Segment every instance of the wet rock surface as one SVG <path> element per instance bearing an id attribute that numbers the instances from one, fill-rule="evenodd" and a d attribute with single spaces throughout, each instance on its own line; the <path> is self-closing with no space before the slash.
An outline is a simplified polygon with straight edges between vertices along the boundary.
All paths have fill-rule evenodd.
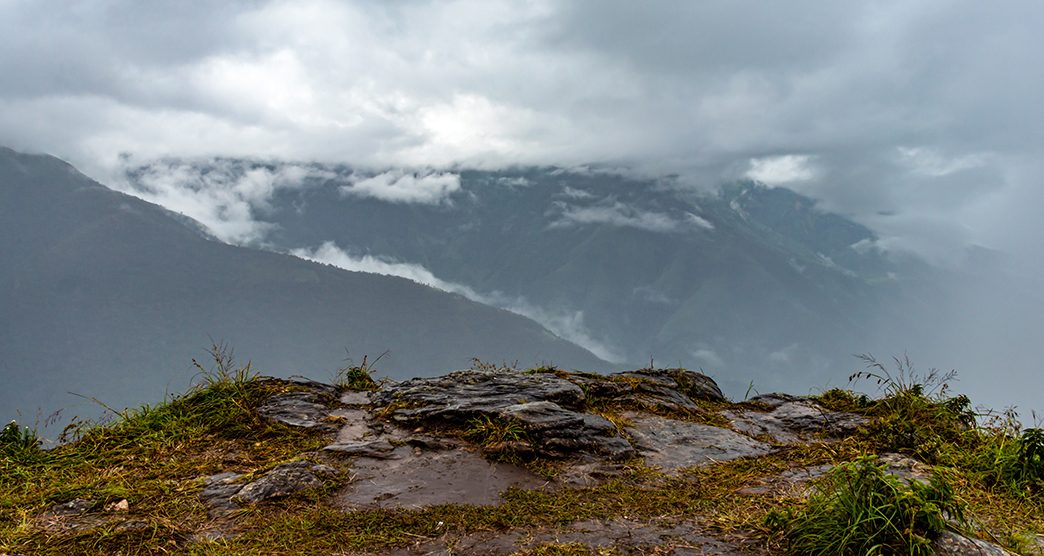
<path id="1" fill-rule="evenodd" d="M 830 411 L 809 399 L 779 394 L 770 394 L 753 398 L 750 402 L 769 408 L 768 412 L 751 409 L 739 409 L 722 411 L 722 415 L 728 419 L 734 429 L 754 437 L 766 437 L 779 444 L 790 444 L 804 442 L 823 436 L 836 437 L 850 434 L 867 422 L 865 417 L 856 414 Z"/>
<path id="2" fill-rule="evenodd" d="M 325 421 L 329 414 L 329 408 L 324 395 L 313 391 L 304 391 L 302 392 L 290 392 L 274 396 L 258 409 L 258 413 L 266 419 L 293 427 L 312 428 L 332 428 L 330 424 Z"/>
<path id="3" fill-rule="evenodd" d="M 655 415 L 642 415 L 630 413 L 625 415 L 633 424 L 627 430 L 639 452 L 644 456 L 647 464 L 670 470 L 706 465 L 739 458 L 765 455 L 773 450 L 771 446 L 731 430 L 704 424 L 666 418 Z"/>
<path id="4" fill-rule="evenodd" d="M 493 419 L 518 425 L 526 438 L 510 448 L 514 451 L 522 451 L 545 457 L 565 457 L 581 453 L 594 453 L 614 459 L 629 459 L 637 454 L 626 440 L 619 437 L 616 427 L 604 419 L 584 411 L 586 395 L 579 385 L 551 374 L 486 371 L 457 371 L 443 377 L 415 379 L 386 387 L 374 396 L 374 405 L 388 409 L 388 419 L 406 426 L 422 424 L 450 424 L 466 426 L 475 419 Z"/>
<path id="5" fill-rule="evenodd" d="M 337 475 L 336 470 L 329 466 L 305 461 L 296 461 L 277 466 L 258 479 L 244 485 L 233 497 L 234 501 L 245 503 L 255 503 L 276 498 L 283 497 L 302 490 L 320 488 L 325 484 L 325 479 L 331 478 Z"/>
<path id="6" fill-rule="evenodd" d="M 319 432 L 324 442 L 298 458 L 265 471 L 238 468 L 199 479 L 199 495 L 213 521 L 195 535 L 198 542 L 235 537 L 240 508 L 307 490 L 330 488 L 322 504 L 340 511 L 383 509 L 404 511 L 448 504 L 499 505 L 507 489 L 549 491 L 599 486 L 646 468 L 659 469 L 664 480 L 677 480 L 689 468 L 766 455 L 813 442 L 831 442 L 865 424 L 860 415 L 827 411 L 812 399 L 781 394 L 761 395 L 744 404 L 727 404 L 715 382 L 705 375 L 681 369 L 643 369 L 609 375 L 572 373 L 471 370 L 383 385 L 376 392 L 355 392 L 305 380 L 292 381 L 258 408 L 262 418 L 291 427 Z M 510 527 L 482 532 L 438 531 L 392 554 L 512 554 L 546 545 L 579 543 L 592 550 L 613 549 L 622 553 L 690 554 L 766 554 L 762 545 L 745 538 L 726 538 L 691 515 L 639 519 L 626 516 L 551 526 Z M 797 498 L 807 496 L 814 485 L 833 465 L 796 466 L 736 485 L 737 495 Z M 94 501 L 76 499 L 53 507 L 40 518 L 48 530 L 61 531 L 112 524 L 116 511 L 101 510 Z M 935 542 L 939 554 L 1006 554 L 1000 547 L 953 533 Z M 890 472 L 906 480 L 927 480 L 932 470 L 918 461 L 895 453 L 880 456 Z M 555 462 L 553 478 L 535 473 L 524 464 L 531 458 Z M 497 441 L 473 433 L 476 426 L 483 424 L 511 430 Z M 125 517 L 120 530 L 135 531 L 149 524 Z"/>
<path id="7" fill-rule="evenodd" d="M 623 518 L 610 520 L 590 520 L 578 522 L 562 528 L 549 528 L 527 531 L 513 531 L 505 533 L 489 532 L 460 536 L 447 535 L 444 539 L 421 543 L 409 548 L 388 552 L 397 556 L 447 556 L 455 554 L 477 554 L 493 556 L 505 556 L 552 545 L 583 544 L 596 554 L 601 550 L 612 553 L 669 554 L 680 556 L 712 554 L 716 555 L 765 554 L 753 544 L 717 539 L 698 523 L 693 521 L 670 522 L 645 521 Z"/>
<path id="8" fill-rule="evenodd" d="M 212 516 L 237 509 L 243 505 L 284 497 L 303 490 L 321 488 L 338 474 L 336 470 L 330 466 L 304 461 L 296 461 L 276 466 L 256 479 L 245 483 L 241 481 L 243 474 L 228 472 L 206 477 L 199 498 L 210 510 Z"/>
<path id="9" fill-rule="evenodd" d="M 978 539 L 970 538 L 948 530 L 932 543 L 936 556 L 1011 556 L 1015 554 L 995 544 Z"/>
<path id="10" fill-rule="evenodd" d="M 95 506 L 95 502 L 81 498 L 76 498 L 67 502 L 54 505 L 48 513 L 53 516 L 68 516 L 81 515 L 88 512 Z"/>
<path id="11" fill-rule="evenodd" d="M 491 505 L 501 503 L 500 493 L 512 487 L 529 489 L 545 487 L 548 481 L 516 465 L 488 461 L 474 449 L 461 445 L 456 448 L 431 452 L 405 446 L 397 447 L 390 458 L 359 458 L 352 467 L 353 476 L 351 482 L 334 496 L 335 505 L 345 509 L 372 508 L 416 508 L 440 504 Z"/>

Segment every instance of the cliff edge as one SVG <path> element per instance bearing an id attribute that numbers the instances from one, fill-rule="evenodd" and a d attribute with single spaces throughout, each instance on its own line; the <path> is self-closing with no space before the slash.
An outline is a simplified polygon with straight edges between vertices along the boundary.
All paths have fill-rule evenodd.
<path id="1" fill-rule="evenodd" d="M 1031 429 L 1020 430 L 1015 420 L 973 414 L 967 398 L 932 389 L 934 374 L 924 383 L 889 379 L 877 400 L 838 389 L 813 397 L 766 393 L 738 403 L 726 399 L 710 376 L 683 369 L 643 369 L 607 375 L 571 372 L 551 367 L 523 370 L 481 364 L 439 377 L 374 383 L 366 366 L 343 369 L 337 384 L 258 377 L 218 357 L 218 368 L 196 389 L 161 405 L 122 413 L 110 423 L 70 429 L 71 441 L 44 451 L 30 431 L 9 424 L 0 441 L 0 554 L 734 554 L 895 552 L 953 554 L 1042 553 L 1042 466 Z"/>

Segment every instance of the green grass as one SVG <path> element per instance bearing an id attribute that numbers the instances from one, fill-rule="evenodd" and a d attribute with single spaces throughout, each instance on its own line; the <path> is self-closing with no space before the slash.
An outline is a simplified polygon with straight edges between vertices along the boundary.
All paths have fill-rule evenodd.
<path id="1" fill-rule="evenodd" d="M 385 351 L 372 361 L 368 361 L 368 356 L 364 355 L 362 361 L 359 365 L 349 365 L 338 370 L 334 380 L 335 384 L 345 390 L 358 391 L 376 391 L 379 387 L 378 381 L 374 380 L 373 376 L 376 371 L 375 365 L 390 352 Z"/>
<path id="2" fill-rule="evenodd" d="M 103 425 L 80 425 L 73 441 L 49 450 L 40 450 L 21 432 L 16 436 L 12 427 L 5 428 L 3 450 L 0 454 L 0 552 L 35 554 L 179 553 L 191 534 L 208 522 L 206 510 L 197 498 L 201 477 L 224 471 L 252 472 L 267 468 L 322 445 L 317 435 L 264 422 L 254 409 L 272 394 L 292 388 L 286 383 L 253 377 L 249 365 L 235 369 L 223 366 L 205 375 L 200 385 L 184 395 L 160 404 L 120 412 L 113 422 Z M 59 531 L 39 517 L 51 507 L 80 497 L 95 502 L 92 518 L 101 525 L 81 530 Z M 126 499 L 131 509 L 126 515 L 103 511 L 107 505 Z M 120 524 L 128 520 L 135 522 L 133 528 Z"/>
<path id="3" fill-rule="evenodd" d="M 674 477 L 631 461 L 623 474 L 591 487 L 506 491 L 500 506 L 441 505 L 417 509 L 347 511 L 332 506 L 328 491 L 313 491 L 239 510 L 225 526 L 235 535 L 223 540 L 193 541 L 193 536 L 213 525 L 198 497 L 202 477 L 224 471 L 258 473 L 326 444 L 322 435 L 267 423 L 255 409 L 272 395 L 301 387 L 286 382 L 253 376 L 249 365 L 239 367 L 218 355 L 198 387 L 161 405 L 122 412 L 109 425 L 86 425 L 75 431 L 75 441 L 43 451 L 32 431 L 12 424 L 0 431 L 0 553 L 51 554 L 329 554 L 344 550 L 371 552 L 449 536 L 514 529 L 551 530 L 585 520 L 618 518 L 672 522 L 697 521 L 711 533 L 749 540 L 776 552 L 845 554 L 878 547 L 880 551 L 923 552 L 926 541 L 942 529 L 941 514 L 967 515 L 969 532 L 1020 551 L 1032 534 L 1044 532 L 1044 490 L 1042 486 L 1044 434 L 1037 428 L 1023 430 L 1012 414 L 978 422 L 969 416 L 967 398 L 947 395 L 947 375 L 915 376 L 903 366 L 899 377 L 872 366 L 883 387 L 877 399 L 843 390 L 827 390 L 817 399 L 832 409 L 857 412 L 869 417 L 867 427 L 848 438 L 786 447 L 773 454 L 684 470 Z M 431 433 L 461 436 L 497 455 L 497 446 L 511 447 L 531 441 L 516 422 L 479 417 L 467 422 L 425 428 Z M 887 451 L 900 451 L 939 468 L 940 475 L 928 485 L 909 485 L 888 475 L 872 457 Z M 59 531 L 39 516 L 51 507 L 78 497 L 94 501 L 95 526 L 76 531 Z M 837 466 L 808 498 L 799 490 L 751 489 L 770 483 L 783 472 L 825 464 Z M 528 554 L 602 554 L 575 543 L 530 546 Z M 589 408 L 624 426 L 620 405 L 589 398 Z M 560 470 L 561 461 L 525 461 L 525 465 L 548 477 Z M 375 389 L 360 375 L 344 379 L 343 388 Z M 105 507 L 126 498 L 130 512 L 109 512 Z M 748 406 L 700 403 L 707 412 Z M 356 370 L 372 381 L 366 362 Z M 567 373 L 549 366 L 533 372 Z M 674 418 L 703 419 L 698 415 L 667 415 Z M 490 369 L 506 373 L 506 365 Z"/>
<path id="4" fill-rule="evenodd" d="M 963 520 L 963 506 L 955 496 L 952 485 L 944 475 L 936 474 L 927 485 L 916 480 L 908 483 L 886 472 L 886 466 L 877 462 L 876 456 L 865 456 L 833 468 L 825 478 L 817 482 L 814 492 L 803 508 L 778 510 L 769 513 L 766 518 L 768 525 L 782 531 L 787 551 L 793 554 L 812 555 L 932 554 L 932 540 L 949 528 L 946 517 L 959 522 Z"/>

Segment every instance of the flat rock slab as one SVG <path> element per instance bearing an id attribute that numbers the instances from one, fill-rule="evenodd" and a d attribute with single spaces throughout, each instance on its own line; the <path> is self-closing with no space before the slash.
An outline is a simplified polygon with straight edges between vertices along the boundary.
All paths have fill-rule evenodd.
<path id="1" fill-rule="evenodd" d="M 336 505 L 344 509 L 373 508 L 415 508 L 440 504 L 494 505 L 503 502 L 499 494 L 510 487 L 533 489 L 545 486 L 545 480 L 520 467 L 511 464 L 490 462 L 474 451 L 464 448 L 435 452 L 427 452 L 404 446 L 395 449 L 392 459 L 359 458 L 352 467 L 353 481 L 334 496 Z"/>
<path id="2" fill-rule="evenodd" d="M 666 470 L 674 470 L 746 457 L 765 455 L 773 451 L 772 446 L 727 429 L 693 422 L 675 420 L 653 415 L 630 413 L 625 416 L 634 424 L 626 429 L 640 454 L 644 456 L 647 464 L 658 466 Z"/>
<path id="3" fill-rule="evenodd" d="M 334 417 L 343 423 L 337 433 L 336 443 L 341 443 L 357 441 L 361 441 L 374 434 L 368 421 L 370 414 L 366 411 L 359 409 L 336 409 L 330 412 L 330 416 Z"/>
<path id="4" fill-rule="evenodd" d="M 735 429 L 751 436 L 769 436 L 775 443 L 790 444 L 806 442 L 812 436 L 819 433 L 835 436 L 849 434 L 865 423 L 867 418 L 856 414 L 829 411 L 809 400 L 801 399 L 787 399 L 779 397 L 765 397 L 773 403 L 763 402 L 772 407 L 771 411 L 738 410 L 722 411 L 722 415 L 729 419 Z"/>
<path id="5" fill-rule="evenodd" d="M 366 391 L 347 391 L 340 395 L 340 403 L 350 406 L 365 406 L 370 404 L 370 392 Z"/>
<path id="6" fill-rule="evenodd" d="M 484 532 L 458 536 L 448 535 L 444 538 L 388 553 L 395 556 L 473 554 L 496 556 L 506 556 L 552 544 L 580 543 L 595 553 L 604 550 L 614 553 L 693 555 L 720 555 L 759 554 L 757 547 L 717 539 L 703 532 L 697 523 L 689 521 L 678 523 L 656 523 L 623 518 L 610 520 L 589 520 L 575 523 L 562 528 L 520 529 Z"/>
<path id="7" fill-rule="evenodd" d="M 934 541 L 932 546 L 937 556 L 1014 556 L 1014 553 L 1010 552 L 998 545 L 981 540 L 967 537 L 953 532 L 947 531 Z"/>
<path id="8" fill-rule="evenodd" d="M 258 479 L 244 485 L 231 499 L 236 502 L 255 503 L 271 499 L 283 497 L 301 490 L 319 488 L 323 486 L 326 478 L 332 477 L 337 474 L 336 470 L 329 466 L 303 461 L 295 461 L 276 466 Z"/>
<path id="9" fill-rule="evenodd" d="M 358 456 L 379 459 L 391 459 L 396 457 L 395 453 L 395 447 L 390 441 L 385 438 L 382 438 L 370 441 L 353 441 L 341 442 L 329 445 L 323 448 L 323 451 L 339 454 L 345 456 Z"/>
<path id="10" fill-rule="evenodd" d="M 418 378 L 387 386 L 373 396 L 374 405 L 385 406 L 398 402 L 406 406 L 392 412 L 392 418 L 398 420 L 415 420 L 433 418 L 452 420 L 465 419 L 485 414 L 494 414 L 508 406 L 522 403 L 543 401 L 552 402 L 565 408 L 576 409 L 582 407 L 585 397 L 580 387 L 573 383 L 550 374 L 532 374 L 510 371 L 490 371 L 464 370 L 433 378 Z"/>
<path id="11" fill-rule="evenodd" d="M 284 424 L 289 426 L 305 428 L 328 428 L 332 426 L 326 420 L 331 410 L 326 404 L 325 396 L 315 392 L 289 392 L 272 396 L 257 410 L 260 415 L 266 419 Z"/>

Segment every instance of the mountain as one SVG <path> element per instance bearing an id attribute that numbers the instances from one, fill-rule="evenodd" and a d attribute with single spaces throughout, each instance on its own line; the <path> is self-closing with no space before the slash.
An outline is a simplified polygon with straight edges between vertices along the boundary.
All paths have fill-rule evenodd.
<path id="1" fill-rule="evenodd" d="M 110 190 L 56 158 L 0 149 L 0 330 L 0 419 L 32 420 L 36 413 L 77 405 L 69 392 L 96 398 L 115 408 L 156 400 L 162 391 L 182 391 L 193 380 L 192 356 L 199 357 L 212 338 L 225 341 L 266 373 L 328 376 L 344 364 L 345 348 L 356 361 L 391 350 L 377 370 L 394 377 L 426 375 L 466 366 L 471 357 L 536 365 L 544 360 L 564 367 L 589 368 L 605 366 L 598 358 L 525 318 L 400 278 L 345 271 L 282 254 L 231 246 L 209 238 L 199 224 L 142 200 Z"/>
<path id="2" fill-rule="evenodd" d="M 317 259 L 362 268 L 377 261 L 411 272 L 422 266 L 445 286 L 480 300 L 532 316 L 562 336 L 583 345 L 604 358 L 639 366 L 654 361 L 707 370 L 732 392 L 754 380 L 759 388 L 793 388 L 795 382 L 818 385 L 845 372 L 855 363 L 850 354 L 880 349 L 889 354 L 903 352 L 929 325 L 942 292 L 936 284 L 937 271 L 919 260 L 885 254 L 872 231 L 846 218 L 821 210 L 815 201 L 790 190 L 741 181 L 712 192 L 688 191 L 669 180 L 640 179 L 612 173 L 551 168 L 520 168 L 497 171 L 462 170 L 453 175 L 460 181 L 444 184 L 443 197 L 405 198 L 402 180 L 418 190 L 440 175 L 365 172 L 342 166 L 314 166 L 294 185 L 278 188 L 255 213 L 269 229 L 259 244 L 281 251 L 298 250 Z M 227 184 L 258 171 L 278 172 L 278 165 L 245 161 L 218 160 L 199 164 L 191 175 L 227 173 Z M 130 170 L 128 176 L 140 193 L 149 194 L 148 167 Z"/>

